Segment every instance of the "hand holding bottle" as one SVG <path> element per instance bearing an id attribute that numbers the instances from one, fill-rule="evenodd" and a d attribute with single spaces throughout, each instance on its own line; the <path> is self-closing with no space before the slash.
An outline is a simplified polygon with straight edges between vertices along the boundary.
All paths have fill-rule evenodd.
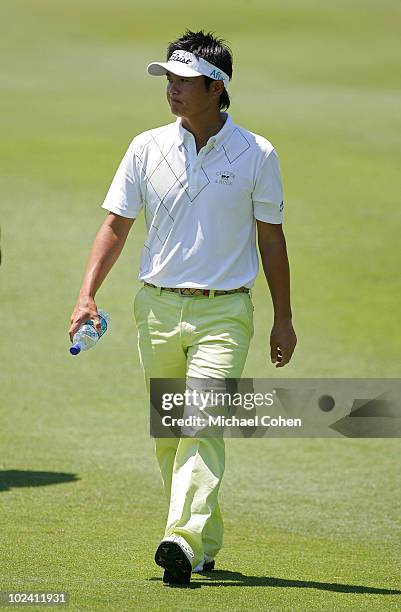
<path id="1" fill-rule="evenodd" d="M 74 335 L 85 321 L 92 320 L 94 324 L 96 331 L 100 332 L 101 328 L 101 324 L 95 300 L 90 296 L 81 296 L 80 294 L 73 311 L 70 320 L 71 325 L 68 333 L 71 341 L 72 342 Z"/>
<path id="2" fill-rule="evenodd" d="M 69 334 L 72 345 L 69 350 L 72 355 L 77 355 L 83 350 L 87 350 L 93 347 L 104 333 L 106 332 L 110 319 L 109 315 L 105 312 L 97 309 L 94 299 L 90 297 L 84 297 L 80 296 L 77 301 L 75 308 L 71 316 L 71 324 Z"/>

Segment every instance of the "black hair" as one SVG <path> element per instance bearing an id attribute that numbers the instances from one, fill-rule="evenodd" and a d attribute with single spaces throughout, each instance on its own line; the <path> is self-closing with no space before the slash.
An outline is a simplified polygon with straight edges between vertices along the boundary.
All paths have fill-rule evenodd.
<path id="1" fill-rule="evenodd" d="M 226 73 L 231 79 L 232 75 L 232 53 L 227 42 L 222 39 L 216 37 L 210 32 L 206 33 L 202 30 L 198 32 L 193 32 L 187 29 L 183 35 L 174 41 L 169 43 L 167 50 L 167 61 L 174 51 L 181 50 L 187 51 L 193 53 L 196 57 L 201 58 L 209 62 Z M 225 88 L 220 97 L 219 105 L 222 110 L 230 108 L 230 98 Z M 206 89 L 209 89 L 210 85 L 213 81 L 210 77 L 204 76 Z"/>

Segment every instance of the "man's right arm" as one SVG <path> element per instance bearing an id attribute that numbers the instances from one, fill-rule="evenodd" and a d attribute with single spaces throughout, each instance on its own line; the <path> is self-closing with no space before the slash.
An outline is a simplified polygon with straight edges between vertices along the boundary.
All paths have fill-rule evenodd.
<path id="1" fill-rule="evenodd" d="M 85 320 L 89 319 L 93 320 L 97 329 L 100 329 L 100 322 L 95 301 L 95 296 L 102 283 L 118 258 L 122 250 L 135 219 L 121 216 L 113 213 L 109 213 L 99 230 L 93 243 L 89 258 L 85 275 L 70 321 L 71 325 L 69 331 L 71 342 L 74 334 Z"/>

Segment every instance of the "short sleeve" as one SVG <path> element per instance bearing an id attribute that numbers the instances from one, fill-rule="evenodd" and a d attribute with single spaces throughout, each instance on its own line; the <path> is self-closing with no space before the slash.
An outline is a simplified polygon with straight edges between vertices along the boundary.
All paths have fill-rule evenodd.
<path id="1" fill-rule="evenodd" d="M 259 170 L 252 195 L 254 213 L 254 217 L 258 220 L 274 224 L 281 224 L 283 219 L 283 198 L 281 176 L 279 160 L 276 152 L 273 148 L 265 158 Z"/>
<path id="2" fill-rule="evenodd" d="M 103 208 L 121 216 L 129 218 L 136 218 L 143 205 L 140 184 L 140 171 L 138 167 L 138 160 L 135 154 L 135 139 L 128 148 L 118 168 L 102 205 Z"/>

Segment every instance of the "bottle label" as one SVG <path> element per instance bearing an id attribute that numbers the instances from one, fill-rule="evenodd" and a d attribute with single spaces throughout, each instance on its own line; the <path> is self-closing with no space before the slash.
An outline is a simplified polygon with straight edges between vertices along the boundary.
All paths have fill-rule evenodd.
<path id="1" fill-rule="evenodd" d="M 100 322 L 101 326 L 100 332 L 98 332 L 99 338 L 107 331 L 107 327 L 108 327 L 106 319 L 99 315 Z"/>

